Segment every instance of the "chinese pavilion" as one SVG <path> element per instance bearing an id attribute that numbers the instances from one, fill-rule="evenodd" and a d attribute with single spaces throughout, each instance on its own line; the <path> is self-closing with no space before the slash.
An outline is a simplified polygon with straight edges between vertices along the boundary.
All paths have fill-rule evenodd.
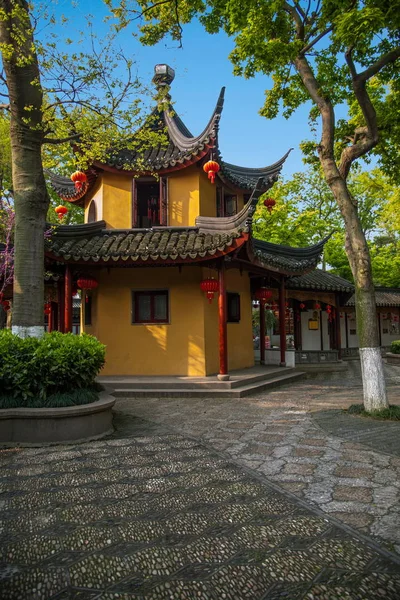
<path id="1" fill-rule="evenodd" d="M 83 291 L 81 330 L 94 335 L 107 346 L 105 375 L 160 375 L 203 376 L 217 373 L 221 379 L 228 379 L 229 371 L 254 366 L 252 307 L 254 300 L 260 311 L 260 322 L 264 323 L 265 302 L 269 302 L 279 316 L 278 363 L 285 367 L 288 314 L 292 320 L 295 345 L 301 350 L 302 322 L 317 321 L 323 310 L 329 330 L 326 344 L 339 350 L 342 345 L 338 308 L 352 293 L 351 284 L 329 281 L 326 288 L 313 281 L 312 274 L 320 259 L 325 240 L 309 248 L 294 248 L 261 241 L 252 236 L 252 219 L 258 199 L 277 180 L 288 153 L 273 165 L 261 168 L 245 168 L 222 161 L 218 140 L 218 127 L 224 101 L 224 87 L 208 123 L 200 135 L 194 137 L 173 109 L 167 93 L 167 106 L 161 104 L 155 113 L 167 131 L 168 143 L 146 150 L 142 156 L 141 170 L 126 170 L 126 164 L 134 165 L 140 151 L 126 150 L 111 153 L 106 163 L 95 162 L 78 185 L 67 178 L 50 173 L 51 184 L 61 198 L 85 208 L 85 224 L 60 226 L 47 244 L 46 260 L 49 267 L 60 274 L 57 302 L 52 302 L 49 318 L 51 327 L 71 331 L 73 290 L 77 284 Z M 154 82 L 158 88 L 170 87 L 175 73 L 168 65 L 156 65 Z M 265 360 L 265 330 L 261 327 L 261 361 Z"/>

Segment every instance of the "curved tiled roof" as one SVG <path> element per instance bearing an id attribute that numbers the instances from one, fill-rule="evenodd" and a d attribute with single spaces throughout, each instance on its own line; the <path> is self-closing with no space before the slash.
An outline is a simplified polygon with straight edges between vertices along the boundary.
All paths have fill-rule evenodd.
<path id="1" fill-rule="evenodd" d="M 380 307 L 396 307 L 400 306 L 400 288 L 389 288 L 377 287 L 375 289 L 376 305 Z M 353 295 L 346 304 L 346 306 L 355 306 L 355 295 Z"/>
<path id="2" fill-rule="evenodd" d="M 257 181 L 261 178 L 263 190 L 269 189 L 278 178 L 284 163 L 292 149 L 290 149 L 280 160 L 273 164 L 273 165 L 261 168 L 249 168 L 231 164 L 221 160 L 221 172 L 223 176 L 236 186 L 242 189 L 253 189 Z"/>
<path id="3" fill-rule="evenodd" d="M 237 248 L 237 242 L 242 236 L 242 232 L 238 230 L 227 232 L 218 232 L 210 233 L 200 231 L 197 227 L 189 228 L 175 228 L 155 227 L 151 229 L 113 230 L 106 230 L 104 220 L 90 225 L 59 226 L 51 239 L 47 243 L 46 253 L 54 257 L 69 261 L 102 262 L 114 261 L 133 262 L 173 261 L 177 263 L 187 260 L 200 260 L 207 259 L 227 253 Z"/>
<path id="4" fill-rule="evenodd" d="M 354 292 L 354 284 L 343 278 L 322 270 L 318 269 L 304 275 L 288 279 L 287 284 L 287 289 L 308 289 L 326 291 L 330 291 L 350 293 Z"/>
<path id="5" fill-rule="evenodd" d="M 326 238 L 317 244 L 306 248 L 297 248 L 275 244 L 253 238 L 252 241 L 254 259 L 262 266 L 268 269 L 291 274 L 301 271 L 309 271 L 315 268 L 320 260 L 321 255 L 325 244 L 328 238 Z"/>

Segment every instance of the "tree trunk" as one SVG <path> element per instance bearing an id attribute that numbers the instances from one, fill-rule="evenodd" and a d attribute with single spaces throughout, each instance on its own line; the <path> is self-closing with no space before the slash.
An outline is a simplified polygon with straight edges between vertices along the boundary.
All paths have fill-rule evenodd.
<path id="1" fill-rule="evenodd" d="M 357 331 L 358 337 L 364 397 L 364 406 L 367 411 L 380 410 L 388 406 L 383 365 L 379 341 L 378 323 L 376 317 L 376 305 L 369 248 L 357 213 L 357 208 L 348 190 L 346 183 L 340 174 L 333 160 L 329 159 L 322 159 L 321 161 L 326 179 L 338 204 L 345 223 L 346 239 L 346 251 L 354 279 L 355 285 Z"/>
<path id="2" fill-rule="evenodd" d="M 42 335 L 44 330 L 43 315 L 44 291 L 44 237 L 45 221 L 49 202 L 42 168 L 41 151 L 43 138 L 42 105 L 43 98 L 37 56 L 34 50 L 32 30 L 27 2 L 23 0 L 0 0 L 0 7 L 6 16 L 0 23 L 0 43 L 5 44 L 2 56 L 9 96 L 11 117 L 11 129 L 12 169 L 15 211 L 14 295 L 13 300 L 13 331 L 22 337 Z M 20 10 L 15 10 L 16 4 Z"/>

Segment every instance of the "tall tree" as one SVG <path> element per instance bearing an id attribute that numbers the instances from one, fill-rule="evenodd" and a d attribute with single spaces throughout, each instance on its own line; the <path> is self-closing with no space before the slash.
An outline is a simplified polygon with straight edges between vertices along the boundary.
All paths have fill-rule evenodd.
<path id="1" fill-rule="evenodd" d="M 364 403 L 367 410 L 379 409 L 388 406 L 376 317 L 375 295 L 372 280 L 371 259 L 357 209 L 347 184 L 350 169 L 356 161 L 386 147 L 392 135 L 399 132 L 400 113 L 394 109 L 399 106 L 400 0 L 165 0 L 161 3 L 150 0 L 125 1 L 105 0 L 125 26 L 139 15 L 142 19 L 142 42 L 152 45 L 168 34 L 181 43 L 184 25 L 197 16 L 210 34 L 222 29 L 234 38 L 235 46 L 230 56 L 235 74 L 251 77 L 259 72 L 272 76 L 273 87 L 267 92 L 262 114 L 269 118 L 274 118 L 282 107 L 284 116 L 288 117 L 303 103 L 312 102 L 311 119 L 321 121 L 321 139 L 314 145 L 326 180 L 338 205 L 344 221 L 346 250 L 356 287 L 356 309 L 364 392 Z M 336 108 L 345 102 L 351 110 L 350 118 L 337 121 Z M 374 93 L 374 82 L 378 82 L 379 95 Z M 391 162 L 398 161 L 398 156 L 392 153 Z"/>
<path id="2" fill-rule="evenodd" d="M 22 336 L 43 334 L 44 254 L 44 230 L 49 201 L 43 170 L 43 148 L 59 146 L 57 164 L 66 170 L 71 161 L 71 142 L 79 145 L 79 151 L 74 160 L 84 169 L 95 159 L 102 160 L 112 144 L 114 150 L 126 145 L 131 146 L 149 139 L 149 145 L 153 144 L 157 133 L 132 136 L 132 132 L 142 124 L 141 109 L 145 92 L 134 73 L 132 59 L 125 57 L 115 44 L 115 33 L 97 40 L 88 15 L 85 24 L 85 31 L 79 34 L 75 24 L 69 24 L 68 32 L 76 31 L 76 38 L 60 39 L 52 25 L 56 22 L 51 3 L 47 7 L 21 0 L 0 0 L 0 55 L 3 63 L 0 72 L 0 110 L 6 111 L 10 121 L 13 203 L 15 208 L 13 323 L 13 331 Z M 122 66 L 126 75 L 122 81 L 116 74 Z M 81 46 L 88 48 L 86 52 L 78 50 Z M 45 39 L 39 32 L 45 29 Z"/>

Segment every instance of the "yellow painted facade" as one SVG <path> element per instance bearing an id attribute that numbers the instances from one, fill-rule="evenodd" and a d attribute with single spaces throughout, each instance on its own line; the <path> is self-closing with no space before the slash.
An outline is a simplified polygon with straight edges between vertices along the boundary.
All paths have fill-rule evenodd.
<path id="1" fill-rule="evenodd" d="M 183 376 L 203 376 L 218 373 L 219 367 L 218 294 L 210 305 L 200 288 L 200 282 L 204 277 L 217 276 L 216 272 L 199 265 L 161 268 L 123 268 L 113 267 L 96 270 L 97 288 L 92 295 L 92 324 L 85 327 L 83 315 L 81 321 L 81 330 L 96 336 L 106 347 L 106 362 L 102 375 Z M 194 226 L 196 217 L 200 214 L 204 216 L 216 216 L 216 188 L 208 179 L 202 169 L 195 165 L 185 169 L 171 172 L 168 177 L 168 226 Z M 105 172 L 97 184 L 92 197 L 85 205 L 85 222 L 87 218 L 91 199 L 95 200 L 97 219 L 105 220 L 107 229 L 130 229 L 132 224 L 132 176 L 127 173 L 113 174 Z M 254 365 L 251 310 L 250 281 L 246 273 L 241 274 L 238 270 L 227 270 L 227 291 L 240 293 L 241 318 L 239 323 L 228 323 L 228 363 L 229 371 Z M 169 324 L 132 324 L 132 294 L 134 290 L 141 291 L 168 290 L 169 304 Z"/>

